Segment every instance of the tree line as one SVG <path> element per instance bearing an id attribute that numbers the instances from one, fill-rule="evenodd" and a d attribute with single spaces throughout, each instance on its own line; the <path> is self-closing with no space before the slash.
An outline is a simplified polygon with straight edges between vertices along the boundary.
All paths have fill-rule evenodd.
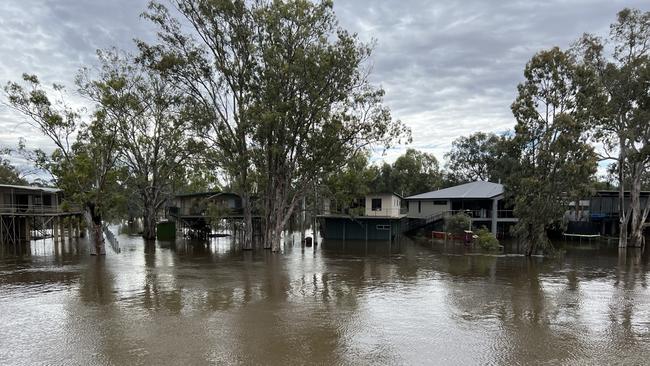
<path id="1" fill-rule="evenodd" d="M 171 0 L 165 3 L 151 1 L 142 16 L 157 27 L 157 40 L 151 43 L 136 40 L 137 53 L 111 49 L 98 52 L 98 68 L 86 67 L 74 78 L 78 91 L 93 106 L 90 111 L 76 110 L 67 103 L 63 86 L 44 87 L 37 76 L 25 74 L 20 82 L 9 82 L 5 87 L 8 103 L 53 142 L 57 149 L 50 155 L 40 150 L 26 152 L 39 167 L 51 173 L 54 183 L 66 192 L 66 199 L 83 205 L 94 253 L 102 253 L 101 227 L 103 220 L 119 215 L 137 202 L 144 221 L 144 238 L 154 238 L 156 215 L 171 194 L 188 186 L 199 187 L 201 182 L 228 188 L 243 197 L 243 249 L 252 249 L 252 198 L 259 197 L 257 205 L 262 217 L 264 247 L 279 251 L 281 232 L 303 198 L 349 155 L 367 148 L 383 148 L 410 140 L 410 130 L 391 116 L 389 109 L 382 104 L 384 91 L 370 83 L 367 62 L 373 48 L 338 25 L 330 1 L 229 1 Z"/>
<path id="2" fill-rule="evenodd" d="M 590 196 L 596 188 L 616 188 L 619 192 L 620 221 L 619 246 L 645 246 L 644 225 L 650 212 L 650 201 L 641 206 L 640 191 L 650 187 L 650 13 L 634 9 L 624 9 L 618 13 L 607 38 L 584 34 L 566 51 L 556 47 L 538 52 L 528 62 L 524 70 L 524 81 L 517 86 L 517 95 L 511 107 L 515 122 L 514 130 L 500 134 L 479 132 L 455 140 L 446 156 L 446 169 L 442 170 L 433 156 L 409 150 L 392 165 L 363 167 L 367 157 L 362 155 L 353 157 L 342 171 L 330 181 L 334 192 L 347 185 L 349 191 L 357 195 L 366 191 L 391 191 L 409 195 L 466 182 L 481 180 L 505 183 L 506 198 L 519 220 L 512 233 L 526 246 L 528 255 L 549 247 L 548 230 L 562 228 L 564 214 L 569 204 Z M 606 164 L 608 173 L 605 181 L 598 181 L 596 175 L 598 164 Z M 624 204 L 626 191 L 630 199 L 630 205 Z"/>
<path id="3" fill-rule="evenodd" d="M 612 182 L 621 193 L 621 245 L 643 245 L 643 228 L 650 206 L 640 207 L 640 191 L 647 180 L 650 161 L 650 89 L 650 14 L 629 8 L 620 11 L 606 38 L 585 34 L 568 49 L 553 48 L 536 53 L 524 68 L 524 81 L 517 86 L 517 96 L 511 107 L 516 124 L 513 131 L 500 135 L 480 132 L 455 140 L 442 169 L 434 155 L 410 149 L 392 164 L 369 164 L 370 151 L 411 142 L 411 132 L 383 103 L 384 91 L 370 83 L 368 61 L 373 47 L 338 25 L 331 1 L 170 0 L 164 3 L 151 1 L 142 17 L 158 28 L 155 42 L 135 41 L 136 53 L 112 49 L 98 51 L 98 67 L 84 67 L 75 78 L 76 90 L 92 105 L 88 111 L 70 107 L 63 86 L 45 87 L 36 75 L 24 74 L 22 80 L 5 85 L 7 102 L 54 143 L 55 152 L 23 151 L 38 167 L 51 173 L 54 183 L 66 191 L 66 199 L 83 206 L 95 253 L 102 253 L 101 222 L 133 210 L 144 218 L 144 238 L 154 238 L 157 214 L 173 192 L 210 187 L 226 188 L 241 195 L 243 203 L 243 249 L 253 248 L 253 199 L 262 218 L 263 247 L 279 251 L 281 233 L 312 192 L 323 189 L 339 203 L 372 191 L 392 191 L 406 196 L 473 180 L 502 181 L 519 220 L 514 234 L 527 245 L 529 254 L 549 245 L 547 230 L 558 225 L 568 203 L 587 196 L 594 186 L 598 162 L 608 162 Z M 623 206 L 623 191 L 631 191 L 631 206 Z"/>

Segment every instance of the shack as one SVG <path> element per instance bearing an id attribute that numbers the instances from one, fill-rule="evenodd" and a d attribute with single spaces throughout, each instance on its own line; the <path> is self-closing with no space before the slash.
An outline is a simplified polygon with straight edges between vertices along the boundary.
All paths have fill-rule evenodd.
<path id="1" fill-rule="evenodd" d="M 242 200 L 240 196 L 232 192 L 210 191 L 205 192 L 183 193 L 175 195 L 170 205 L 166 208 L 168 221 L 167 226 L 173 223 L 174 227 L 167 227 L 166 230 L 172 232 L 179 228 L 184 235 L 195 237 L 205 237 L 212 234 L 215 228 L 211 221 L 213 215 L 217 216 L 221 219 L 228 221 L 232 224 L 243 219 L 243 211 Z"/>
<path id="2" fill-rule="evenodd" d="M 364 205 L 355 208 L 359 210 L 338 210 L 332 213 L 327 207 L 325 214 L 318 216 L 320 223 L 323 238 L 331 240 L 385 240 L 392 241 L 402 233 L 406 222 L 406 213 L 402 206 L 403 197 L 394 193 L 376 193 L 367 195 L 362 199 L 355 201 Z"/>
<path id="3" fill-rule="evenodd" d="M 567 232 L 578 234 L 597 234 L 605 236 L 617 236 L 620 230 L 620 209 L 621 201 L 619 192 L 612 190 L 598 190 L 591 197 L 579 201 L 577 207 L 575 202 L 570 203 L 567 211 L 565 217 L 568 222 Z M 650 198 L 650 191 L 642 191 L 640 194 L 640 204 L 643 209 Z M 625 191 L 623 202 L 627 210 L 631 202 L 630 191 Z"/>
<path id="4" fill-rule="evenodd" d="M 64 228 L 64 219 L 68 225 L 69 236 L 72 236 L 74 231 L 79 236 L 79 222 L 81 213 L 79 208 L 63 204 L 63 191 L 57 188 L 11 185 L 0 184 L 0 243 L 15 245 L 24 242 L 28 242 L 35 238 L 42 238 L 52 236 L 56 238 L 59 231 L 63 237 Z"/>

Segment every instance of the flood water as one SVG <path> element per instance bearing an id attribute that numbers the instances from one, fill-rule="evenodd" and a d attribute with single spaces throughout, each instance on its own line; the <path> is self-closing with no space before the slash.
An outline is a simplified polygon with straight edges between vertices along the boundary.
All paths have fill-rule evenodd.
<path id="1" fill-rule="evenodd" d="M 470 254 L 459 246 L 405 239 L 389 248 L 386 243 L 325 243 L 315 248 L 287 247 L 282 255 L 263 251 L 247 252 L 233 250 L 228 238 L 212 239 L 209 244 L 184 242 L 144 244 L 140 238 L 119 235 L 122 251 L 97 258 L 88 255 L 83 241 L 54 246 L 51 240 L 33 242 L 24 256 L 16 257 L 5 253 L 0 259 L 0 363 L 10 365 L 73 365 L 332 364 L 571 364 L 647 364 L 650 359 L 650 277 L 648 257 L 634 250 L 619 253 L 618 249 L 594 243 L 568 247 L 565 254 L 554 258 Z"/>

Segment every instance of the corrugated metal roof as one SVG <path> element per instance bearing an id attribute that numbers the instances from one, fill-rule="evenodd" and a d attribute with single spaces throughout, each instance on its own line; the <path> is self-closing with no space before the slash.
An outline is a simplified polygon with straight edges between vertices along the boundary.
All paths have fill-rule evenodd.
<path id="1" fill-rule="evenodd" d="M 60 192 L 63 190 L 56 188 L 46 187 L 28 186 L 14 185 L 0 184 L 0 188 L 20 189 L 23 190 L 41 191 L 45 192 L 54 193 Z"/>
<path id="2" fill-rule="evenodd" d="M 477 181 L 443 189 L 411 196 L 406 198 L 407 200 L 416 199 L 454 199 L 463 198 L 486 199 L 501 195 L 504 191 L 503 185 L 501 184 L 489 182 Z"/>

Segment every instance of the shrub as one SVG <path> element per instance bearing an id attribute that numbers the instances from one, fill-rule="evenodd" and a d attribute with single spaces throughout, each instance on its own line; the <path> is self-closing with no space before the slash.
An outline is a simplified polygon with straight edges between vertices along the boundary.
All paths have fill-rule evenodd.
<path id="1" fill-rule="evenodd" d="M 454 215 L 446 217 L 445 221 L 446 227 L 446 231 L 452 234 L 458 235 L 463 234 L 465 230 L 469 230 L 471 223 L 471 217 L 464 213 L 459 213 Z"/>
<path id="2" fill-rule="evenodd" d="M 497 250 L 501 247 L 498 240 L 486 227 L 482 227 L 476 232 L 478 245 L 484 250 L 493 251 Z"/>

